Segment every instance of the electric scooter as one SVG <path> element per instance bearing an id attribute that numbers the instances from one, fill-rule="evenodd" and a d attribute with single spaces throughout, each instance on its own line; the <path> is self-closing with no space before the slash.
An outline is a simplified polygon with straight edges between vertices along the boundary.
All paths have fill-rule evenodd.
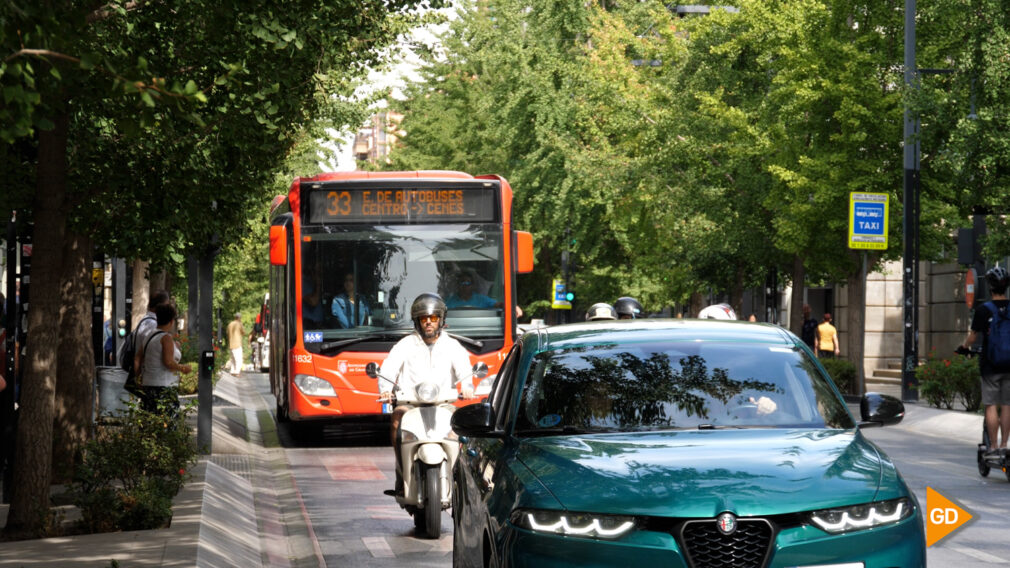
<path id="1" fill-rule="evenodd" d="M 986 477 L 989 475 L 991 469 L 998 469 L 1002 471 L 1010 482 L 1010 456 L 1005 449 L 999 449 L 996 453 L 990 454 L 986 454 L 986 448 L 990 448 L 988 433 L 983 422 L 982 433 L 982 443 L 978 445 L 977 452 L 977 458 L 978 470 L 981 476 Z"/>
<path id="2" fill-rule="evenodd" d="M 410 402 L 413 407 L 403 414 L 397 434 L 401 441 L 400 453 L 403 483 L 402 493 L 390 490 L 385 493 L 394 496 L 398 504 L 413 517 L 416 534 L 432 539 L 440 537 L 441 527 L 441 512 L 451 506 L 452 470 L 459 452 L 459 443 L 451 429 L 450 420 L 456 408 L 453 404 L 460 396 L 454 388 L 451 392 L 443 392 L 439 381 L 424 381 L 414 386 Z M 488 366 L 481 361 L 473 366 L 474 377 L 483 378 L 488 374 Z M 366 374 L 372 378 L 379 378 L 378 365 L 372 362 L 366 365 Z M 382 377 L 393 384 L 391 391 L 395 392 L 398 382 Z"/>
<path id="3" fill-rule="evenodd" d="M 987 454 L 987 449 L 991 447 L 988 433 L 983 419 L 981 443 L 977 447 L 977 465 L 979 473 L 983 477 L 987 477 L 992 469 L 998 469 L 1002 471 L 1010 482 L 1010 456 L 1004 448 L 999 450 L 995 453 Z M 955 352 L 970 357 L 974 357 L 978 355 L 980 350 L 977 346 L 965 351 L 959 350 Z"/>

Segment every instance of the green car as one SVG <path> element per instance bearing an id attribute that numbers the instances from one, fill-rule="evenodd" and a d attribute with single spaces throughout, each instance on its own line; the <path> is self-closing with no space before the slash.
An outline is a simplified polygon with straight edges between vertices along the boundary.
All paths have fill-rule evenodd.
<path id="1" fill-rule="evenodd" d="M 777 326 L 712 320 L 628 320 L 567 325 L 531 330 L 518 341 L 501 367 L 488 400 L 458 410 L 451 421 L 463 447 L 453 473 L 454 566 L 571 566 L 728 567 L 736 568 L 791 567 L 872 568 L 925 566 L 926 548 L 920 506 L 892 462 L 859 428 L 897 423 L 905 415 L 902 403 L 893 397 L 871 393 L 861 400 L 862 423 L 854 421 L 837 389 L 807 347 L 796 336 Z"/>

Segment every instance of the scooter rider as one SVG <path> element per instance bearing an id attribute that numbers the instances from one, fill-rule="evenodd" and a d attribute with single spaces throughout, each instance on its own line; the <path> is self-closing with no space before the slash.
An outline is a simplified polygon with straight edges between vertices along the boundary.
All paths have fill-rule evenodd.
<path id="1" fill-rule="evenodd" d="M 643 317 L 643 307 L 634 297 L 624 296 L 617 299 L 614 304 L 614 308 L 618 315 L 618 319 L 637 319 Z"/>
<path id="2" fill-rule="evenodd" d="M 441 332 L 445 326 L 446 305 L 439 295 L 431 293 L 423 293 L 416 298 L 411 307 L 411 316 L 416 332 L 401 339 L 391 350 L 381 366 L 379 380 L 380 400 L 390 401 L 395 391 L 397 404 L 391 416 L 391 440 L 396 456 L 396 492 L 401 494 L 403 485 L 401 474 L 402 469 L 398 431 L 403 414 L 413 407 L 414 385 L 426 378 L 441 378 L 443 389 L 454 389 L 458 383 L 462 383 L 462 399 L 474 399 L 472 380 L 473 371 L 467 350 L 456 340 Z M 396 381 L 395 386 L 390 380 Z"/>

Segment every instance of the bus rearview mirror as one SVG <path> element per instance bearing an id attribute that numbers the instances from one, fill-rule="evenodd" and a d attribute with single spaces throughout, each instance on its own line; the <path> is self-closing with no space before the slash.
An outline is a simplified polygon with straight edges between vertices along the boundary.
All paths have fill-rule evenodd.
<path id="1" fill-rule="evenodd" d="M 533 238 L 531 232 L 519 231 L 515 231 L 517 248 L 517 272 L 522 273 L 527 273 L 532 272 L 534 265 Z"/>
<path id="2" fill-rule="evenodd" d="M 271 265 L 275 265 L 282 266 L 287 264 L 286 228 L 283 226 L 276 225 L 270 227 L 270 232 L 269 236 L 270 248 L 269 252 Z"/>

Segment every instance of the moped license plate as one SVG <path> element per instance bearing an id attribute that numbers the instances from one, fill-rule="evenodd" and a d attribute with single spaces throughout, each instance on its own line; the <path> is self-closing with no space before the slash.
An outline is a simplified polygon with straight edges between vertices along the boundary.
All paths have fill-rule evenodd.
<path id="1" fill-rule="evenodd" d="M 393 409 L 392 404 L 388 403 L 383 403 L 382 406 L 382 413 L 385 414 L 391 414 L 391 413 Z"/>

